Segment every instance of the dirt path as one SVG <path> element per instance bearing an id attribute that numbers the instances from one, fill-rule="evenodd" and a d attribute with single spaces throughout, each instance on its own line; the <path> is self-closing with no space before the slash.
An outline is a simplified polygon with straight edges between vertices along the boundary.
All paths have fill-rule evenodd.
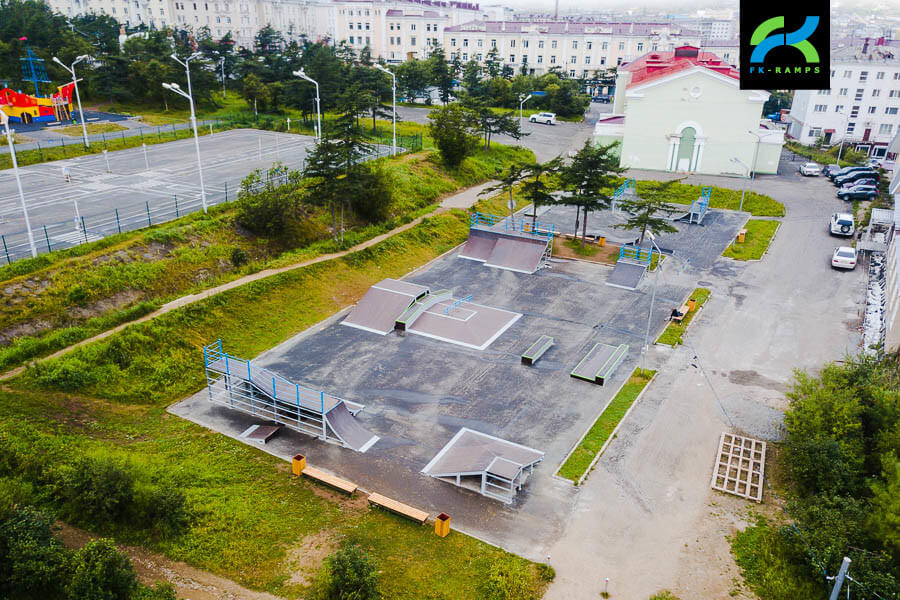
<path id="1" fill-rule="evenodd" d="M 447 211 L 453 208 L 468 208 L 477 200 L 480 192 L 495 182 L 490 181 L 482 184 L 470 187 L 443 198 L 439 207 L 433 211 L 397 228 L 363 242 L 343 251 L 321 255 L 317 257 L 282 267 L 263 270 L 197 293 L 183 296 L 163 305 L 158 309 L 135 320 L 122 324 L 53 353 L 33 362 L 39 362 L 60 357 L 81 346 L 104 339 L 131 325 L 147 321 L 182 307 L 258 280 L 318 263 L 339 258 L 375 245 L 388 238 L 408 230 L 420 223 L 425 219 Z M 21 366 L 0 375 L 0 381 L 11 379 L 23 371 L 26 366 Z"/>
<path id="2" fill-rule="evenodd" d="M 281 598 L 268 593 L 249 590 L 232 581 L 201 570 L 181 562 L 173 561 L 161 555 L 150 552 L 138 547 L 124 546 L 119 545 L 119 549 L 129 556 L 140 581 L 145 584 L 150 585 L 165 581 L 174 585 L 178 599 L 195 600 L 281 600 Z M 99 536 L 60 522 L 56 525 L 62 528 L 56 534 L 68 548 L 80 548 L 89 541 Z"/>

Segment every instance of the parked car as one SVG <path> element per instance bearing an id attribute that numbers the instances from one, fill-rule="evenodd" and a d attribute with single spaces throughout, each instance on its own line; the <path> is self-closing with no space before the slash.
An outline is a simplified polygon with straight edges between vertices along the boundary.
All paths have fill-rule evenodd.
<path id="1" fill-rule="evenodd" d="M 868 178 L 846 183 L 840 187 L 841 190 L 847 190 L 859 187 L 867 186 L 877 188 L 877 183 L 874 179 Z"/>
<path id="2" fill-rule="evenodd" d="M 605 94 L 600 94 L 592 96 L 591 101 L 595 103 L 610 103 L 612 100 L 612 96 Z"/>
<path id="3" fill-rule="evenodd" d="M 834 213 L 831 218 L 830 223 L 830 233 L 833 235 L 847 236 L 848 237 L 853 235 L 855 230 L 854 225 L 854 220 L 852 215 L 848 213 Z"/>
<path id="4" fill-rule="evenodd" d="M 841 187 L 847 183 L 855 182 L 867 179 L 873 179 L 876 181 L 880 178 L 875 170 L 869 170 L 855 171 L 835 178 L 833 181 L 837 187 Z"/>
<path id="5" fill-rule="evenodd" d="M 857 253 L 855 248 L 847 246 L 836 247 L 832 255 L 831 264 L 833 268 L 854 269 L 857 261 Z"/>
<path id="6" fill-rule="evenodd" d="M 844 167 L 839 170 L 835 172 L 833 172 L 828 176 L 832 179 L 852 173 L 860 170 L 867 171 L 873 170 L 869 167 L 865 166 L 850 166 L 848 167 Z"/>
<path id="7" fill-rule="evenodd" d="M 549 125 L 556 125 L 556 117 L 555 113 L 545 112 L 533 114 L 528 118 L 531 123 L 541 123 Z"/>
<path id="8" fill-rule="evenodd" d="M 877 188 L 870 186 L 861 186 L 848 189 L 843 189 L 837 192 L 837 198 L 844 200 L 871 200 L 879 196 Z"/>
<path id="9" fill-rule="evenodd" d="M 798 169 L 801 175 L 808 176 L 816 176 L 820 175 L 821 171 L 821 166 L 814 162 L 808 162 L 800 165 Z"/>
<path id="10" fill-rule="evenodd" d="M 883 164 L 883 159 L 875 158 L 869 158 L 866 163 L 867 166 L 877 169 L 882 168 Z"/>
<path id="11" fill-rule="evenodd" d="M 836 164 L 829 164 L 824 167 L 821 173 L 827 177 L 831 177 L 838 172 L 842 168 Z"/>

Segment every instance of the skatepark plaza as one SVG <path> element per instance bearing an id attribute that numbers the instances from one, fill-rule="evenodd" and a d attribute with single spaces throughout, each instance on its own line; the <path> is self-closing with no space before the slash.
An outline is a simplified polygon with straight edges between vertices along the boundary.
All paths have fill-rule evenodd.
<path id="1" fill-rule="evenodd" d="M 453 515 L 454 527 L 529 557 L 537 557 L 563 526 L 578 488 L 554 473 L 638 365 L 648 326 L 652 287 L 656 287 L 650 323 L 650 344 L 659 335 L 673 307 L 681 306 L 694 287 L 681 278 L 665 277 L 666 263 L 676 264 L 696 282 L 730 242 L 748 215 L 708 209 L 709 193 L 704 191 L 698 208 L 678 217 L 678 232 L 656 237 L 664 256 L 663 277 L 646 276 L 651 250 L 624 243 L 616 266 L 552 257 L 552 240 L 575 213 L 565 206 L 542 211 L 540 222 L 520 213 L 508 218 L 474 213 L 467 242 L 400 279 L 387 278 L 373 285 L 357 303 L 252 360 L 228 354 L 228 340 L 215 340 L 203 349 L 208 388 L 170 407 L 170 412 L 248 443 L 269 440 L 261 448 L 289 460 L 299 453 L 319 470 L 377 494 L 426 511 Z M 603 230 L 622 216 L 611 210 L 593 214 L 594 227 Z"/>

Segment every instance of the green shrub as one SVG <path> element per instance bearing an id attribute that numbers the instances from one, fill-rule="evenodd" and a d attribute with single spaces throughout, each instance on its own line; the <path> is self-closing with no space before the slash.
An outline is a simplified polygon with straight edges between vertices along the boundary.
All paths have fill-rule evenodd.
<path id="1" fill-rule="evenodd" d="M 72 558 L 73 564 L 67 589 L 69 597 L 81 600 L 116 600 L 131 599 L 138 590 L 138 582 L 130 561 L 127 557 L 118 551 L 111 540 L 103 539 L 89 541 L 86 545 L 76 552 Z"/>
<path id="2" fill-rule="evenodd" d="M 239 247 L 234 247 L 231 252 L 230 259 L 232 264 L 236 269 L 244 265 L 248 262 L 249 258 L 245 250 Z"/>
<path id="3" fill-rule="evenodd" d="M 539 578 L 543 581 L 548 582 L 552 582 L 555 578 L 556 575 L 555 570 L 551 565 L 547 564 L 540 563 L 536 565 Z"/>
<path id="4" fill-rule="evenodd" d="M 326 560 L 328 576 L 325 592 L 325 597 L 329 600 L 376 600 L 381 597 L 377 587 L 377 570 L 370 557 L 355 545 L 349 545 L 340 549 Z"/>
<path id="5" fill-rule="evenodd" d="M 0 597 L 19 600 L 45 600 L 63 597 L 64 571 L 66 567 L 66 551 L 52 533 L 53 518 L 49 514 L 30 508 L 22 508 L 8 514 L 0 522 Z"/>
<path id="6" fill-rule="evenodd" d="M 78 358 L 64 358 L 50 363 L 37 363 L 29 367 L 34 373 L 36 380 L 42 385 L 66 391 L 74 391 L 86 387 L 95 381 L 94 371 Z"/>
<path id="7" fill-rule="evenodd" d="M 69 304 L 80 305 L 84 305 L 88 298 L 88 295 L 85 289 L 79 284 L 71 287 L 67 294 L 67 300 Z"/>
<path id="8" fill-rule="evenodd" d="M 135 496 L 135 484 L 133 474 L 109 458 L 98 458 L 82 457 L 63 473 L 58 492 L 63 504 L 65 516 L 73 522 L 92 525 L 99 525 L 111 523 L 122 523 L 130 516 Z"/>
<path id="9" fill-rule="evenodd" d="M 170 483 L 164 482 L 139 490 L 136 496 L 135 516 L 134 521 L 137 526 L 144 529 L 152 530 L 164 537 L 170 537 L 182 533 L 188 526 L 190 519 L 190 514 L 186 497 L 184 493 Z"/>
<path id="10" fill-rule="evenodd" d="M 533 574 L 528 564 L 509 555 L 494 561 L 491 565 L 484 587 L 485 597 L 491 600 L 531 600 L 535 599 L 533 580 Z"/>

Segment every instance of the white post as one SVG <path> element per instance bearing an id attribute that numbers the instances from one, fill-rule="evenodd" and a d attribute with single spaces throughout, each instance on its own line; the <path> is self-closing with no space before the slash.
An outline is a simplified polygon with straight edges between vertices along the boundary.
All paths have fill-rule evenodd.
<path id="1" fill-rule="evenodd" d="M 646 232 L 651 242 L 651 248 L 650 255 L 652 264 L 652 251 L 655 246 L 659 256 L 652 290 L 650 308 L 649 307 L 647 326 L 645 334 L 644 346 L 642 354 L 641 368 L 642 372 L 646 370 L 646 355 L 649 350 L 649 337 L 652 317 L 652 313 L 654 306 L 658 282 L 659 273 L 661 269 L 662 259 L 661 252 L 655 242 L 654 235 L 650 232 Z"/>
<path id="2" fill-rule="evenodd" d="M 393 106 L 392 111 L 393 111 L 392 118 L 393 135 L 392 144 L 392 156 L 396 156 L 397 150 L 396 127 L 396 78 L 395 74 L 391 71 L 392 81 L 392 102 Z"/>
<path id="3" fill-rule="evenodd" d="M 221 62 L 222 83 L 223 87 L 223 100 L 227 99 L 226 90 L 225 72 L 224 70 L 225 62 L 225 58 L 223 55 Z"/>
<path id="4" fill-rule="evenodd" d="M 23 190 L 18 170 L 17 159 L 13 142 L 12 134 L 9 128 L 8 119 L 7 115 L 2 111 L 0 111 L 0 118 L 4 126 L 11 157 L 14 174 L 22 207 L 32 257 L 37 257 L 37 252 L 28 214 Z"/>
<path id="5" fill-rule="evenodd" d="M 850 558 L 844 556 L 841 566 L 837 575 L 835 578 L 835 583 L 830 595 L 829 600 L 837 600 L 839 594 L 851 562 Z"/>
<path id="6" fill-rule="evenodd" d="M 108 157 L 108 152 L 105 148 L 102 152 L 102 153 L 105 159 L 107 173 L 111 173 L 111 170 Z"/>
<path id="7" fill-rule="evenodd" d="M 147 147 L 145 143 L 142 143 L 144 157 L 145 159 L 145 167 L 148 172 L 149 170 L 149 163 L 147 151 Z"/>
<path id="8" fill-rule="evenodd" d="M 520 101 L 520 121 L 519 125 L 521 130 L 523 123 L 523 107 L 526 102 L 532 97 L 530 94 L 524 94 L 519 97 Z"/>
<path id="9" fill-rule="evenodd" d="M 290 130 L 290 126 L 291 120 L 289 116 L 287 119 L 287 125 L 286 129 L 288 133 Z"/>
<path id="10" fill-rule="evenodd" d="M 90 147 L 89 141 L 87 136 L 85 120 L 80 99 L 80 95 L 77 83 L 77 78 L 74 69 L 77 63 L 89 57 L 88 55 L 78 56 L 69 68 L 56 57 L 53 57 L 53 61 L 62 67 L 71 74 L 79 112 L 81 120 L 81 124 L 83 135 L 83 143 L 86 149 Z"/>
<path id="11" fill-rule="evenodd" d="M 316 99 L 317 121 L 317 141 L 320 142 L 322 137 L 321 114 L 320 103 L 319 88 L 319 84 L 314 81 L 316 92 Z"/>
<path id="12" fill-rule="evenodd" d="M 194 132 L 196 156 L 197 156 L 199 181 L 201 189 L 201 199 L 204 213 L 208 213 L 207 202 L 203 178 L 202 165 L 199 142 L 199 137 L 193 100 L 191 96 L 188 97 L 190 103 L 191 117 L 190 117 Z"/>

